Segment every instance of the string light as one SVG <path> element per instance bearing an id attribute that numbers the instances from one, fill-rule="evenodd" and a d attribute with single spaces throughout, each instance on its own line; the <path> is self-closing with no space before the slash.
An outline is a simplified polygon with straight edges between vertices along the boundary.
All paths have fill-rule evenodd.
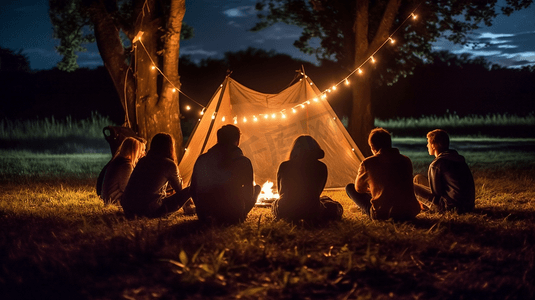
<path id="1" fill-rule="evenodd" d="M 319 97 L 321 99 L 327 99 L 327 94 L 337 90 L 337 86 L 344 82 L 346 86 L 350 84 L 348 78 L 356 72 L 363 74 L 361 67 L 369 61 L 376 63 L 374 56 L 387 42 L 389 42 L 394 45 L 395 41 L 392 36 L 410 19 L 416 20 L 417 16 L 414 12 L 418 7 L 394 30 L 394 31 L 363 63 L 351 72 L 348 76 L 338 83 L 323 91 Z M 166 80 L 173 86 L 172 91 L 174 93 L 178 91 L 200 106 L 203 107 L 200 113 L 201 117 L 205 114 L 206 107 L 184 94 L 181 90 L 174 86 L 158 67 L 149 55 L 149 57 L 152 61 L 151 70 L 156 70 L 163 75 Z M 141 38 L 143 35 L 143 31 L 139 31 L 132 41 L 133 44 L 139 41 L 145 51 L 145 52 L 149 53 L 143 44 Z M 299 106 L 305 108 L 305 104 L 309 105 L 311 100 L 308 100 L 300 104 L 295 105 L 292 109 L 293 114 L 297 112 L 295 108 Z M 303 78 L 300 78 L 300 81 L 310 78 L 303 72 L 300 72 Z M 284 109 L 279 112 L 282 118 L 286 118 L 285 110 Z M 317 103 L 318 101 L 318 96 L 310 99 Z M 264 116 L 264 119 L 268 119 L 269 114 L 259 114 Z M 237 115 L 234 119 L 234 124 L 238 124 Z M 256 115 L 252 117 L 255 123 L 258 119 Z M 276 117 L 276 113 L 272 113 L 271 116 L 274 120 Z M 184 108 L 189 111 L 192 108 L 188 105 Z M 216 113 L 214 112 L 211 119 L 215 119 Z M 223 123 L 227 119 L 223 115 L 222 119 Z M 243 116 L 243 122 L 247 122 L 247 118 Z M 313 86 L 313 82 L 309 81 L 309 85 Z M 219 87 L 223 87 L 222 83 Z"/>
<path id="2" fill-rule="evenodd" d="M 222 118 L 222 122 L 225 122 L 226 119 L 224 115 Z"/>

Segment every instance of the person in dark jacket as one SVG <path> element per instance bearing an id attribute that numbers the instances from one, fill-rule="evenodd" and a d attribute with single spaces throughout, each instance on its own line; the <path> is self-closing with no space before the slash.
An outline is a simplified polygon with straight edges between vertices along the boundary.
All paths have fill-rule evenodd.
<path id="1" fill-rule="evenodd" d="M 191 194 L 199 220 L 206 223 L 225 224 L 234 224 L 245 220 L 248 214 L 255 204 L 261 189 L 259 185 L 254 185 L 252 162 L 243 155 L 242 150 L 238 147 L 241 133 L 238 127 L 229 124 L 221 127 L 217 132 L 217 143 L 205 153 L 199 156 L 194 165 L 191 181 Z"/>
<path id="2" fill-rule="evenodd" d="M 132 172 L 139 159 L 145 154 L 145 144 L 137 139 L 128 136 L 121 144 L 116 153 L 106 168 L 102 181 L 101 193 L 100 195 L 105 204 L 120 204 L 124 191 Z"/>
<path id="3" fill-rule="evenodd" d="M 301 135 L 295 139 L 289 156 L 289 160 L 282 162 L 279 166 L 277 174 L 277 187 L 280 198 L 274 201 L 272 205 L 272 211 L 276 219 L 282 219 L 293 222 L 302 220 L 313 223 L 341 219 L 343 212 L 343 208 L 341 204 L 327 197 L 321 198 L 320 197 L 327 181 L 328 173 L 327 166 L 319 160 L 323 158 L 325 154 L 315 139 L 308 135 Z"/>
<path id="4" fill-rule="evenodd" d="M 390 133 L 386 130 L 382 128 L 375 128 L 370 132 L 368 140 L 369 145 L 372 151 L 373 155 L 363 160 L 359 168 L 355 184 L 348 184 L 346 187 L 346 192 L 351 199 L 360 207 L 362 211 L 373 219 L 381 220 L 392 219 L 396 221 L 403 221 L 413 219 L 421 210 L 420 204 L 415 197 L 413 189 L 412 174 L 413 170 L 411 160 L 407 157 L 401 154 L 397 148 L 392 148 L 391 137 Z"/>
<path id="5" fill-rule="evenodd" d="M 143 216 L 151 218 L 161 217 L 176 211 L 181 208 L 190 197 L 189 188 L 182 188 L 182 182 L 177 165 L 177 162 L 173 137 L 166 133 L 158 133 L 152 139 L 149 150 L 146 156 L 140 159 L 133 171 L 124 192 L 121 202 L 125 215 L 129 218 L 136 216 Z M 172 190 L 168 189 L 170 186 Z"/>
<path id="6" fill-rule="evenodd" d="M 435 209 L 439 211 L 456 211 L 459 213 L 471 212 L 474 208 L 475 204 L 475 189 L 474 180 L 471 171 L 464 158 L 454 150 L 448 148 L 450 142 L 448 133 L 440 128 L 427 133 L 427 146 L 429 154 L 435 156 L 435 158 L 428 168 L 428 177 L 419 174 L 414 177 L 414 191 L 418 200 L 424 205 L 431 209 Z"/>

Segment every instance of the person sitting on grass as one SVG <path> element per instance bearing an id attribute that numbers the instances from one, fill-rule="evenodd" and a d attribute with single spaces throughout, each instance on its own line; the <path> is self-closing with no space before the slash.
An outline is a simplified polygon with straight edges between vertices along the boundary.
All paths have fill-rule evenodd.
<path id="1" fill-rule="evenodd" d="M 140 159 L 133 171 L 126 187 L 121 203 L 127 219 L 137 216 L 143 216 L 151 218 L 161 217 L 176 211 L 181 208 L 190 197 L 189 188 L 182 188 L 182 181 L 178 169 L 173 136 L 166 133 L 158 133 L 152 139 L 149 150 L 146 156 Z M 169 185 L 173 190 L 168 190 Z"/>
<path id="2" fill-rule="evenodd" d="M 145 144 L 138 140 L 132 137 L 127 137 L 122 143 L 114 156 L 105 169 L 102 181 L 101 191 L 100 195 L 105 204 L 120 204 L 124 191 L 132 172 L 139 159 L 145 154 Z"/>
<path id="3" fill-rule="evenodd" d="M 368 143 L 374 155 L 363 160 L 359 168 L 355 184 L 348 184 L 346 187 L 346 193 L 361 209 L 363 213 L 373 219 L 382 220 L 392 219 L 395 221 L 403 221 L 412 219 L 421 211 L 421 207 L 415 196 L 413 187 L 412 176 L 413 169 L 411 160 L 407 157 L 401 154 L 397 148 L 392 148 L 391 136 L 389 132 L 382 128 L 375 128 L 369 133 Z"/>
<path id="4" fill-rule="evenodd" d="M 414 178 L 414 191 L 418 200 L 428 208 L 442 212 L 447 211 L 456 211 L 459 213 L 471 212 L 474 208 L 475 204 L 475 188 L 473 176 L 463 156 L 459 155 L 457 151 L 448 148 L 450 142 L 448 133 L 441 129 L 436 129 L 427 133 L 427 146 L 429 155 L 435 156 L 435 158 L 428 168 L 428 178 L 418 173 Z"/>
<path id="5" fill-rule="evenodd" d="M 293 222 L 302 221 L 313 223 L 334 220 L 340 220 L 343 213 L 343 208 L 341 204 L 327 197 L 319 198 L 326 184 L 328 173 L 327 166 L 319 160 L 323 158 L 325 154 L 315 139 L 308 135 L 301 135 L 295 139 L 289 156 L 289 160 L 282 162 L 279 166 L 277 174 L 277 187 L 280 198 L 274 201 L 272 205 L 272 211 L 276 219 L 282 219 Z"/>
<path id="6" fill-rule="evenodd" d="M 229 124 L 221 127 L 217 132 L 217 143 L 205 153 L 199 156 L 194 165 L 191 181 L 191 194 L 199 220 L 205 223 L 232 224 L 245 220 L 248 214 L 255 204 L 261 189 L 259 185 L 254 185 L 253 178 L 253 168 L 250 160 L 244 156 L 242 150 L 238 147 L 241 133 L 238 127 Z"/>

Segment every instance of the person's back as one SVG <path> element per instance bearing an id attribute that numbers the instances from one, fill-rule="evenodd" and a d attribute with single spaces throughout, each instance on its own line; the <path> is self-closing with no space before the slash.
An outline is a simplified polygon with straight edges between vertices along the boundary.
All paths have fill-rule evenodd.
<path id="1" fill-rule="evenodd" d="M 361 164 L 354 184 L 347 184 L 346 191 L 348 195 L 364 212 L 374 219 L 386 220 L 390 218 L 401 221 L 414 218 L 420 212 L 421 208 L 414 194 L 412 179 L 412 175 L 413 169 L 411 160 L 407 157 L 401 154 L 398 149 L 391 147 L 391 137 L 389 132 L 381 128 L 376 128 L 370 132 L 368 141 L 374 155 L 365 159 Z"/>
<path id="2" fill-rule="evenodd" d="M 475 204 L 475 185 L 471 171 L 463 156 L 459 155 L 457 151 L 449 149 L 449 137 L 446 131 L 440 129 L 436 129 L 427 134 L 428 143 L 427 145 L 429 154 L 436 157 L 429 166 L 427 179 L 421 175 L 416 175 L 414 179 L 414 191 L 419 201 L 423 204 L 429 207 L 435 207 L 440 211 L 455 211 L 462 213 L 473 211 Z"/>
<path id="3" fill-rule="evenodd" d="M 229 223 L 234 223 L 245 220 L 248 213 L 252 208 L 260 191 L 260 186 L 253 188 L 253 172 L 252 165 L 249 159 L 245 157 L 239 147 L 239 129 L 232 125 L 225 125 L 218 132 L 218 143 L 198 158 L 194 166 L 190 187 L 191 195 L 196 207 L 196 212 L 200 220 L 204 222 Z M 229 143 L 224 137 L 220 137 L 228 131 L 235 135 Z"/>
<path id="4" fill-rule="evenodd" d="M 379 219 L 386 219 L 390 218 L 403 220 L 413 218 L 420 210 L 420 206 L 415 198 L 412 183 L 412 164 L 409 158 L 400 154 L 398 149 L 392 148 L 381 150 L 375 155 L 363 161 L 362 167 L 366 172 L 368 178 L 362 182 L 363 186 L 367 182 L 372 199 L 371 202 L 374 213 L 373 217 Z M 357 191 L 363 191 L 366 187 L 357 185 Z"/>
<path id="5" fill-rule="evenodd" d="M 446 206 L 446 210 L 457 209 L 459 213 L 469 212 L 473 210 L 475 205 L 475 189 L 474 180 L 470 169 L 466 162 L 464 157 L 460 155 L 454 150 L 448 150 L 439 154 L 435 160 L 430 165 L 428 173 L 431 189 L 438 195 L 444 198 Z"/>

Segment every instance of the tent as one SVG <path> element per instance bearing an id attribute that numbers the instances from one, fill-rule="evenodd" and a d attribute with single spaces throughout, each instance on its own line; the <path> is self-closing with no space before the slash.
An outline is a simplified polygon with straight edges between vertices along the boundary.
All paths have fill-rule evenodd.
<path id="1" fill-rule="evenodd" d="M 328 166 L 328 177 L 326 188 L 339 188 L 354 182 L 360 163 L 364 157 L 338 118 L 325 98 L 308 76 L 303 75 L 300 80 L 277 94 L 264 94 L 245 87 L 228 76 L 219 87 L 203 112 L 187 143 L 185 153 L 178 166 L 185 185 L 189 185 L 195 161 L 200 154 L 204 153 L 216 143 L 216 131 L 225 124 L 234 124 L 239 127 L 241 132 L 240 147 L 252 163 L 256 183 L 261 185 L 268 181 L 276 183 L 276 175 L 279 164 L 288 158 L 294 139 L 300 135 L 307 134 L 315 138 L 325 152 L 325 157 L 321 160 Z"/>

